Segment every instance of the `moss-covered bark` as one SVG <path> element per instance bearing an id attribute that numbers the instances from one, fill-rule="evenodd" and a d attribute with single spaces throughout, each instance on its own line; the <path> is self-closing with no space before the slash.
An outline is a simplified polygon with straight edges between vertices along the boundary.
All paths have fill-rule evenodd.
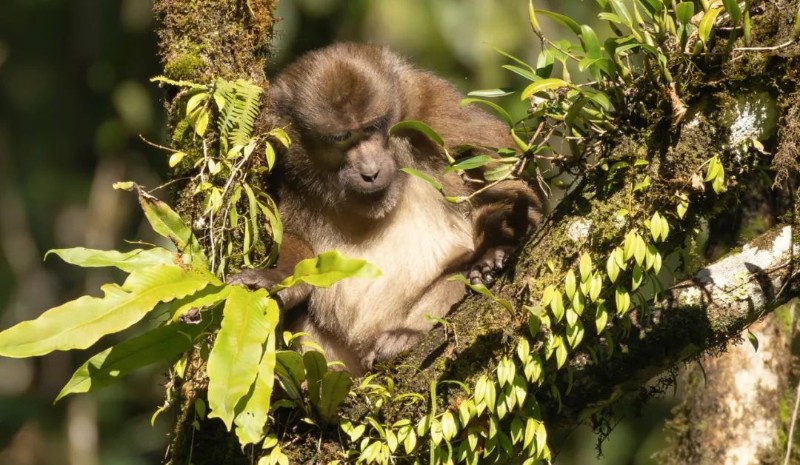
<path id="1" fill-rule="evenodd" d="M 219 78 L 231 79 L 244 78 L 263 86 L 267 85 L 265 70 L 274 18 L 273 13 L 277 2 L 273 0 L 155 0 L 154 11 L 159 21 L 160 54 L 166 78 L 208 84 Z M 168 455 L 168 464 L 215 464 L 250 463 L 241 451 L 235 438 L 230 435 L 218 421 L 200 421 L 197 429 L 192 425 L 199 417 L 195 409 L 195 400 L 204 398 L 207 385 L 204 360 L 198 352 L 190 354 L 184 378 L 175 380 L 172 389 L 176 419 Z M 184 118 L 183 111 L 185 101 L 180 94 L 168 93 L 165 105 L 170 121 L 169 133 L 184 133 L 176 130 L 175 125 Z M 185 187 L 177 192 L 177 205 L 179 213 L 185 218 L 196 218 L 200 203 L 189 188 Z M 176 149 L 188 152 L 199 150 L 193 138 L 173 137 L 173 145 Z"/>

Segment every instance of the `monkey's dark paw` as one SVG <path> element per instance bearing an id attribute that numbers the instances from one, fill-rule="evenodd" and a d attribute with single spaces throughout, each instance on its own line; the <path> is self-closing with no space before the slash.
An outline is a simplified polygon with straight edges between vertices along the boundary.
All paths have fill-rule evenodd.
<path id="1" fill-rule="evenodd" d="M 278 282 L 269 270 L 251 269 L 247 269 L 227 279 L 227 284 L 236 285 L 241 285 L 250 289 L 258 289 L 262 288 L 269 289 L 273 287 Z"/>
<path id="2" fill-rule="evenodd" d="M 510 253 L 510 248 L 497 247 L 488 250 L 471 268 L 467 276 L 471 284 L 484 284 L 489 285 L 493 283 L 505 265 Z"/>
<path id="3" fill-rule="evenodd" d="M 371 370 L 374 365 L 391 358 L 410 347 L 420 339 L 423 333 L 419 331 L 407 329 L 397 329 L 384 332 L 379 336 L 370 352 L 366 356 L 361 359 L 362 366 L 367 370 Z"/>

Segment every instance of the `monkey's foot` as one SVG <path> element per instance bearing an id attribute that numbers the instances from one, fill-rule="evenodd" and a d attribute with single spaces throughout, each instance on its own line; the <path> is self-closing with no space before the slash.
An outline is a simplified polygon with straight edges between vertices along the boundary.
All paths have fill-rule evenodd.
<path id="1" fill-rule="evenodd" d="M 377 339 L 371 351 L 361 359 L 362 366 L 367 370 L 371 370 L 374 365 L 391 358 L 410 347 L 422 337 L 423 333 L 419 331 L 410 329 L 397 329 L 383 332 Z"/>
<path id="2" fill-rule="evenodd" d="M 488 250 L 471 268 L 467 276 L 471 284 L 484 284 L 488 285 L 493 283 L 504 267 L 509 256 L 509 248 L 497 247 Z"/>

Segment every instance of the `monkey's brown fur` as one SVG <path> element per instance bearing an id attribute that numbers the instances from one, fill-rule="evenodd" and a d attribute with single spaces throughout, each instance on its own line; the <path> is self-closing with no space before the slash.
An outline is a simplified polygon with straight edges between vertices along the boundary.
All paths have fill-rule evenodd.
<path id="1" fill-rule="evenodd" d="M 454 272 L 468 273 L 473 281 L 502 267 L 509 252 L 542 220 L 543 196 L 521 181 L 507 181 L 476 196 L 470 204 L 449 204 L 429 184 L 398 170 L 408 166 L 440 179 L 448 195 L 466 195 L 482 185 L 468 185 L 456 174 L 441 175 L 448 163 L 439 147 L 417 132 L 389 136 L 388 129 L 402 120 L 422 120 L 438 132 L 449 148 L 467 144 L 479 147 L 514 147 L 507 126 L 474 106 L 458 107 L 462 96 L 446 81 L 429 72 L 417 69 L 386 48 L 344 42 L 309 53 L 285 69 L 276 79 L 270 91 L 271 110 L 286 119 L 294 143 L 280 159 L 276 168 L 280 212 L 286 232 L 277 269 L 244 271 L 232 281 L 267 288 L 288 274 L 297 261 L 334 248 L 351 257 L 364 258 L 381 269 L 384 275 L 375 279 L 346 279 L 325 290 L 302 285 L 279 292 L 285 310 L 298 309 L 289 321 L 290 330 L 308 332 L 326 351 L 329 359 L 340 359 L 355 375 L 409 347 L 433 325 L 425 316 L 442 317 L 465 295 L 464 285 L 445 279 Z"/>

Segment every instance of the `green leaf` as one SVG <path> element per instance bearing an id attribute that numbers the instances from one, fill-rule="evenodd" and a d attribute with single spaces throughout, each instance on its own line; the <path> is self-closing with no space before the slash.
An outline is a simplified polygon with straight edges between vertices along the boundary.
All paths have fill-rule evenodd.
<path id="1" fill-rule="evenodd" d="M 516 92 L 513 90 L 496 88 L 494 89 L 487 89 L 472 91 L 466 94 L 471 97 L 488 98 L 496 98 L 514 94 Z"/>
<path id="2" fill-rule="evenodd" d="M 306 283 L 316 287 L 326 288 L 345 278 L 375 278 L 383 275 L 379 269 L 365 260 L 345 257 L 339 251 L 331 250 L 320 254 L 313 258 L 302 260 L 295 266 L 293 274 L 274 287 L 270 292 L 273 294 L 283 289 L 302 283 Z"/>
<path id="3" fill-rule="evenodd" d="M 598 304 L 596 308 L 595 322 L 597 334 L 601 334 L 604 330 L 607 324 L 608 320 L 608 313 L 606 309 L 604 304 Z"/>
<path id="4" fill-rule="evenodd" d="M 676 9 L 676 17 L 681 24 L 688 24 L 693 16 L 694 16 L 695 6 L 693 1 L 685 1 L 677 4 Z"/>
<path id="5" fill-rule="evenodd" d="M 738 4 L 737 0 L 722 0 L 726 10 L 729 14 L 734 25 L 736 25 L 741 21 L 742 17 L 742 12 Z"/>
<path id="6" fill-rule="evenodd" d="M 582 342 L 584 335 L 585 331 L 582 322 L 579 320 L 577 320 L 574 325 L 568 326 L 566 335 L 568 344 L 573 350 Z"/>
<path id="7" fill-rule="evenodd" d="M 602 52 L 598 37 L 591 27 L 587 25 L 580 25 L 581 33 L 581 38 L 583 46 L 588 58 L 593 59 L 598 59 L 602 57 Z"/>
<path id="8" fill-rule="evenodd" d="M 326 373 L 322 380 L 320 392 L 320 401 L 316 406 L 318 412 L 324 423 L 329 424 L 338 407 L 347 395 L 352 384 L 352 380 L 350 374 L 344 371 L 331 371 Z"/>
<path id="9" fill-rule="evenodd" d="M 274 148 L 271 143 L 267 142 L 265 145 L 265 157 L 267 164 L 267 168 L 269 172 L 273 169 L 276 159 L 276 154 Z"/>
<path id="10" fill-rule="evenodd" d="M 56 255 L 68 263 L 86 268 L 93 267 L 103 267 L 112 266 L 129 273 L 135 271 L 159 265 L 175 265 L 177 258 L 174 253 L 159 247 L 154 247 L 150 249 L 135 249 L 128 252 L 121 252 L 114 250 L 105 250 L 89 249 L 80 247 L 65 249 L 52 249 L 45 254 L 45 258 L 51 254 Z"/>
<path id="11" fill-rule="evenodd" d="M 205 274 L 185 270 L 177 266 L 158 265 L 132 272 L 122 286 L 107 284 L 101 287 L 105 295 L 103 298 L 84 296 L 47 311 L 36 319 L 20 323 L 0 333 L 0 355 L 17 358 L 42 355 L 57 350 L 84 349 L 92 345 L 103 336 L 124 330 L 140 320 L 160 302 L 167 302 L 196 292 L 210 284 Z"/>
<path id="12" fill-rule="evenodd" d="M 115 382 L 132 371 L 139 368 L 160 362 L 164 362 L 171 358 L 189 350 L 192 346 L 195 338 L 205 330 L 208 324 L 190 324 L 180 323 L 163 326 L 126 340 L 93 356 L 77 369 L 55 399 L 56 402 L 69 394 L 84 393 L 104 387 Z M 204 323 L 209 321 L 205 318 Z"/>
<path id="13" fill-rule="evenodd" d="M 521 95 L 521 100 L 527 100 L 533 95 L 539 92 L 556 89 L 564 87 L 571 87 L 571 84 L 561 79 L 555 78 L 549 78 L 536 81 L 527 86 L 523 91 Z"/>
<path id="14" fill-rule="evenodd" d="M 322 380 L 328 370 L 327 362 L 323 354 L 314 350 L 306 351 L 302 356 L 306 374 L 308 394 L 310 401 L 315 405 L 319 403 L 320 397 L 320 389 Z"/>
<path id="15" fill-rule="evenodd" d="M 291 139 L 284 129 L 280 128 L 274 128 L 267 133 L 267 135 L 273 137 L 277 140 L 287 149 L 291 144 Z"/>
<path id="16" fill-rule="evenodd" d="M 234 421 L 237 427 L 236 432 L 239 441 L 242 446 L 258 443 L 264 437 L 270 406 L 270 401 L 274 386 L 276 359 L 276 336 L 274 330 L 279 320 L 280 311 L 275 300 L 269 299 L 267 303 L 267 307 L 265 316 L 268 323 L 273 329 L 269 334 L 266 341 L 263 355 L 258 365 L 258 372 L 252 389 L 244 400 L 244 404 Z"/>
<path id="17" fill-rule="evenodd" d="M 529 0 L 528 12 L 529 20 L 532 28 L 535 33 L 541 36 L 542 35 L 542 31 L 538 23 L 538 21 L 535 15 L 535 11 L 532 0 Z"/>
<path id="18" fill-rule="evenodd" d="M 177 151 L 177 152 L 172 153 L 169 159 L 168 163 L 169 167 L 173 168 L 174 167 L 182 161 L 182 160 L 188 155 L 184 152 Z"/>
<path id="19" fill-rule="evenodd" d="M 628 291 L 621 287 L 617 286 L 615 292 L 615 301 L 617 313 L 618 315 L 622 315 L 626 313 L 630 307 L 630 296 Z"/>
<path id="20" fill-rule="evenodd" d="M 457 161 L 454 165 L 449 166 L 445 171 L 446 173 L 454 171 L 467 170 L 478 168 L 484 166 L 494 160 L 493 158 L 487 155 L 480 155 L 472 157 L 466 159 Z"/>
<path id="21" fill-rule="evenodd" d="M 565 280 L 565 293 L 568 300 L 572 299 L 575 293 L 576 289 L 576 278 L 573 270 L 571 269 L 566 273 Z"/>
<path id="22" fill-rule="evenodd" d="M 570 29 L 574 33 L 577 35 L 581 35 L 581 29 L 579 24 L 571 18 L 567 16 L 557 13 L 546 10 L 538 9 L 537 13 L 543 16 L 549 17 L 551 19 Z"/>
<path id="23" fill-rule="evenodd" d="M 439 192 L 443 192 L 443 187 L 441 183 L 437 180 L 431 176 L 421 171 L 411 168 L 406 167 L 399 170 L 418 178 L 424 181 L 430 185 Z"/>
<path id="24" fill-rule="evenodd" d="M 406 120 L 398 123 L 391 127 L 389 131 L 391 135 L 398 135 L 400 132 L 408 130 L 420 132 L 439 146 L 444 147 L 444 141 L 440 135 L 432 128 L 422 121 L 414 120 Z"/>
<path id="25" fill-rule="evenodd" d="M 491 108 L 497 115 L 501 117 L 506 124 L 510 127 L 514 127 L 514 120 L 507 111 L 500 106 L 493 102 L 478 98 L 469 97 L 462 99 L 459 105 L 461 107 L 465 106 L 472 103 L 479 103 L 487 106 Z"/>
<path id="26" fill-rule="evenodd" d="M 580 258 L 579 269 L 582 282 L 586 282 L 591 276 L 593 266 L 591 258 L 588 253 L 583 253 Z"/>
<path id="27" fill-rule="evenodd" d="M 615 255 L 613 253 L 609 255 L 607 260 L 606 269 L 608 275 L 611 282 L 614 283 L 618 276 L 619 272 L 619 268 L 616 263 Z"/>
<path id="28" fill-rule="evenodd" d="M 447 278 L 448 281 L 457 281 L 463 283 L 472 290 L 481 295 L 488 298 L 493 301 L 500 304 L 502 306 L 513 316 L 513 307 L 509 301 L 505 299 L 495 296 L 483 283 L 475 284 L 471 284 L 467 278 L 460 274 L 456 274 Z"/>
<path id="29" fill-rule="evenodd" d="M 705 45 L 708 41 L 710 37 L 714 23 L 717 17 L 722 10 L 721 8 L 714 8 L 707 11 L 703 16 L 699 24 L 698 29 L 698 36 L 701 42 Z"/>
<path id="30" fill-rule="evenodd" d="M 181 253 L 189 254 L 193 265 L 208 269 L 208 260 L 192 230 L 184 223 L 180 216 L 165 203 L 146 193 L 140 187 L 136 186 L 140 204 L 149 222 L 156 233 L 171 240 Z"/>
<path id="31" fill-rule="evenodd" d="M 210 409 L 209 418 L 220 418 L 230 431 L 236 413 L 235 409 L 240 400 L 247 394 L 257 377 L 264 349 L 263 344 L 275 329 L 269 316 L 271 299 L 264 288 L 252 293 L 241 287 L 236 286 L 232 289 L 224 307 L 222 323 L 208 360 L 207 369 L 209 378 L 208 399 Z"/>
<path id="32" fill-rule="evenodd" d="M 793 37 L 794 38 L 800 37 L 800 5 L 798 5 L 798 10 L 796 14 L 794 26 Z"/>

